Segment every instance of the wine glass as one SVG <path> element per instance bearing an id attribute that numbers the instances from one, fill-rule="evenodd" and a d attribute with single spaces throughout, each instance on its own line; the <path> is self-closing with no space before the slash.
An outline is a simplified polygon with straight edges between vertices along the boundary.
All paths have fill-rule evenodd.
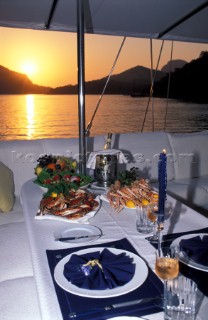
<path id="1" fill-rule="evenodd" d="M 166 303 L 168 294 L 168 280 L 171 280 L 177 277 L 179 273 L 179 252 L 177 248 L 178 247 L 163 248 L 163 251 L 160 246 L 156 252 L 155 271 L 159 278 L 163 280 L 164 284 L 164 288 L 162 302 L 162 307 L 166 308 L 165 307 Z"/>
<path id="2" fill-rule="evenodd" d="M 176 278 L 178 276 L 179 270 L 179 256 L 178 251 L 175 247 L 172 247 L 168 248 L 163 248 L 163 250 L 160 249 L 156 251 L 155 271 L 158 276 L 164 281 Z"/>
<path id="3" fill-rule="evenodd" d="M 153 235 L 149 237 L 145 238 L 151 243 L 157 243 L 158 245 L 162 238 L 162 232 L 164 228 L 165 221 L 169 219 L 172 213 L 172 209 L 170 205 L 170 203 L 166 202 L 165 205 L 165 215 L 163 219 L 163 215 L 159 214 L 158 211 L 158 207 L 156 204 L 149 207 L 148 218 L 149 220 L 153 222 L 154 227 L 153 228 Z"/>

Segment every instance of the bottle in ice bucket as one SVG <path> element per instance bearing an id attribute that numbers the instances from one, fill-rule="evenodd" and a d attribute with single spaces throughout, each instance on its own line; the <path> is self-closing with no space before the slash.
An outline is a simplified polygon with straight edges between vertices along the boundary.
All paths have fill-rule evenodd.
<path id="1" fill-rule="evenodd" d="M 106 142 L 104 146 L 104 150 L 111 149 L 111 145 L 112 133 L 108 133 L 107 136 Z"/>
<path id="2" fill-rule="evenodd" d="M 115 180 L 117 176 L 117 154 L 110 154 L 110 151 L 108 155 L 108 153 L 102 154 L 97 154 L 96 159 L 95 171 L 94 172 L 95 179 L 97 182 L 98 186 L 103 187 L 107 187 L 111 185 Z M 104 146 L 104 150 L 111 150 L 111 145 L 112 133 L 108 133 L 105 145 Z"/>

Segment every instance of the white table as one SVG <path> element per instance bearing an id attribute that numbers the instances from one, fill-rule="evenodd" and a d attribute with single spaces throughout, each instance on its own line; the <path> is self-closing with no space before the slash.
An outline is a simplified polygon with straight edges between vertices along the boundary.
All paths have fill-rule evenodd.
<path id="1" fill-rule="evenodd" d="M 70 226 L 69 222 L 56 221 L 52 220 L 40 220 L 34 219 L 43 193 L 39 187 L 30 180 L 23 185 L 21 192 L 21 198 L 30 244 L 32 259 L 38 294 L 42 318 L 44 320 L 62 320 L 62 317 L 52 280 L 48 266 L 46 254 L 46 249 L 63 249 L 69 247 L 69 243 L 54 241 L 54 233 L 61 228 Z M 155 252 L 154 247 L 145 240 L 146 235 L 141 235 L 137 233 L 135 221 L 136 219 L 135 210 L 130 209 L 126 209 L 117 214 L 114 210 L 110 208 L 109 204 L 103 202 L 98 212 L 90 221 L 91 224 L 101 228 L 104 235 L 99 240 L 92 242 L 92 244 L 105 243 L 109 241 L 117 240 L 126 237 L 134 247 L 146 260 L 150 267 L 154 270 Z M 174 212 L 170 219 L 166 221 L 164 233 L 188 231 L 202 228 L 207 226 L 207 219 L 193 210 L 171 198 L 168 197 L 168 201 L 170 201 Z M 206 320 L 208 312 L 208 299 L 205 297 L 197 315 L 197 320 Z M 145 316 L 145 319 L 163 320 L 163 314 L 162 312 L 153 315 Z M 80 246 L 80 244 L 70 244 L 70 246 Z"/>

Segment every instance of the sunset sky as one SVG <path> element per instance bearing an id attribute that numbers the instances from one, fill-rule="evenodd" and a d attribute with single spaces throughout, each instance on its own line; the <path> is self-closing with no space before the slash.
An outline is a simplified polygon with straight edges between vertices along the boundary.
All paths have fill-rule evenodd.
<path id="1" fill-rule="evenodd" d="M 0 65 L 15 71 L 27 74 L 33 83 L 46 86 L 54 87 L 77 83 L 77 49 L 76 34 L 71 33 L 17 29 L 0 27 L 1 53 Z M 111 69 L 123 38 L 121 37 L 93 35 L 87 35 L 85 38 L 85 52 L 86 68 L 85 75 L 86 81 L 97 79 L 108 75 Z M 150 41 L 145 39 L 127 38 L 113 74 L 117 74 L 125 70 L 138 65 L 150 67 Z M 208 51 L 208 44 L 197 44 L 174 42 L 173 59 L 181 59 L 189 61 L 198 57 L 201 51 Z M 170 60 L 171 41 L 165 42 L 160 64 L 159 69 Z M 153 47 L 154 67 L 155 69 L 158 57 L 161 44 L 161 41 L 153 40 Z"/>

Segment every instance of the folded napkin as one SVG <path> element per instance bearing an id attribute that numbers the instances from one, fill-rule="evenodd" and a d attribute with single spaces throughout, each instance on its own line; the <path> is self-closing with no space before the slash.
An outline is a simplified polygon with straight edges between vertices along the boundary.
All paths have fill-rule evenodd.
<path id="1" fill-rule="evenodd" d="M 180 242 L 180 247 L 181 249 L 185 254 L 187 256 L 191 259 L 197 263 L 207 266 L 208 266 L 208 235 L 204 235 L 203 237 L 197 236 L 187 239 L 182 239 Z"/>
<path id="2" fill-rule="evenodd" d="M 93 252 L 80 255 L 73 254 L 65 265 L 64 268 L 64 276 L 73 284 L 81 288 L 89 289 L 94 290 L 100 290 L 111 289 L 116 287 L 121 286 L 129 282 L 132 278 L 134 274 L 135 270 L 135 264 L 132 263 L 132 259 L 124 253 L 118 254 L 114 254 L 109 250 L 105 248 L 102 252 L 98 251 Z"/>
<path id="3" fill-rule="evenodd" d="M 127 160 L 124 155 L 120 150 L 113 149 L 109 149 L 107 150 L 103 150 L 99 151 L 91 152 L 89 158 L 87 162 L 87 168 L 95 169 L 96 163 L 96 156 L 99 155 L 117 155 L 118 161 L 120 163 L 127 163 Z"/>

